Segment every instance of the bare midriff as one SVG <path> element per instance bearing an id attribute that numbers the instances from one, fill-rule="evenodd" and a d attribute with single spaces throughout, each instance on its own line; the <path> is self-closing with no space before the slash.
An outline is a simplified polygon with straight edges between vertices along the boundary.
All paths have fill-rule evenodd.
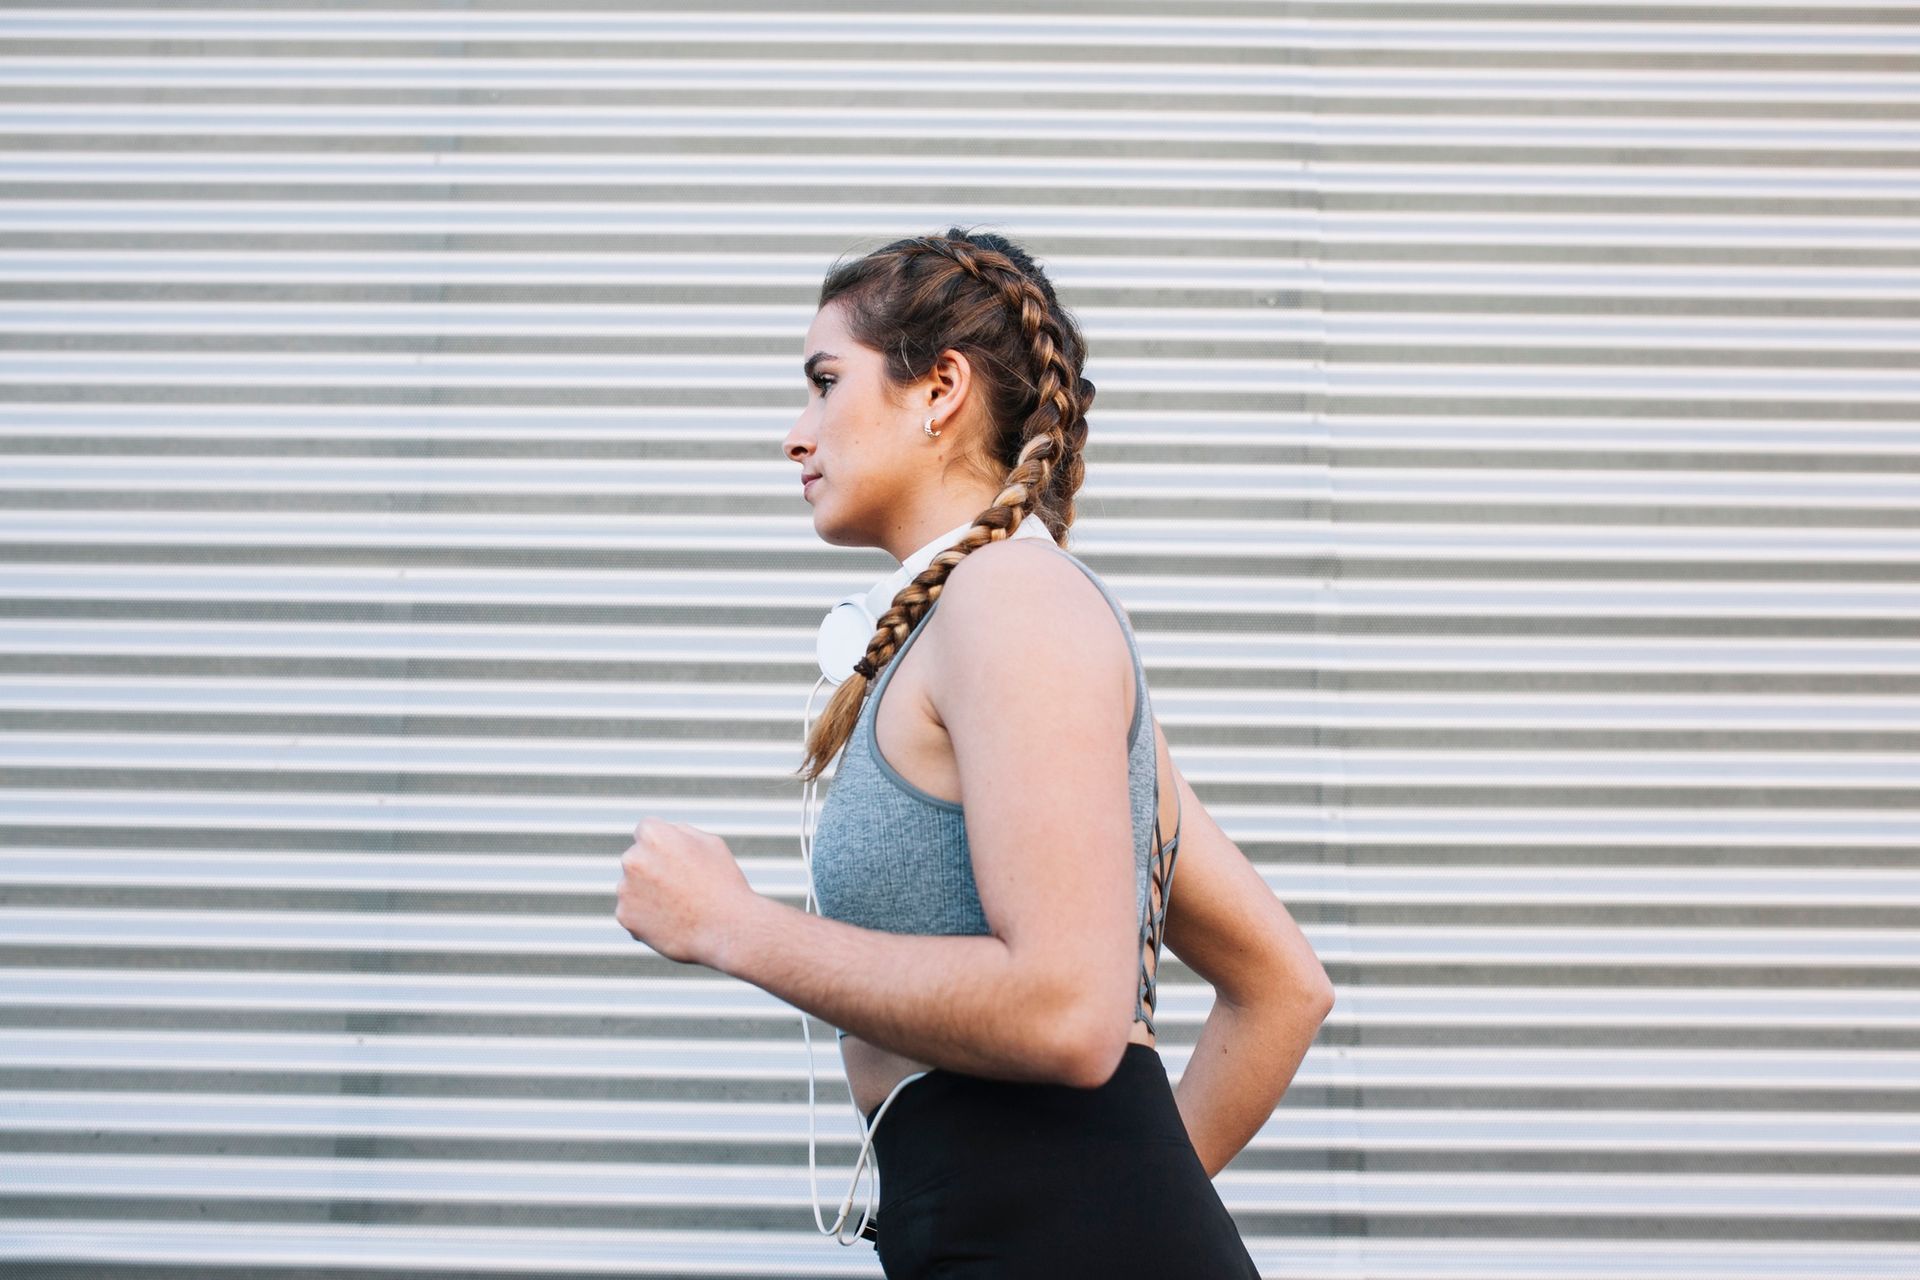
<path id="1" fill-rule="evenodd" d="M 843 1062 L 854 1102 L 863 1115 L 881 1103 L 897 1083 L 906 1076 L 929 1069 L 930 1065 L 889 1051 L 850 1034 L 840 1040 Z M 1130 1029 L 1129 1042 L 1153 1047 L 1156 1039 L 1145 1022 L 1136 1020 Z"/>

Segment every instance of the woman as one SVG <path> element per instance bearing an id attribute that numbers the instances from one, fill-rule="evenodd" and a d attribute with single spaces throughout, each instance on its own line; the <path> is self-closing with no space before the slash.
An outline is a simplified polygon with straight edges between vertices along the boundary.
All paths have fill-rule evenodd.
<path id="1" fill-rule="evenodd" d="M 1153 717 L 1130 620 L 1103 582 L 1060 542 L 1073 522 L 1093 386 L 1081 376 L 1085 343 L 1042 270 L 1003 236 L 953 230 L 894 242 L 828 274 L 805 343 L 809 402 L 783 444 L 800 469 L 816 532 L 831 545 L 883 547 L 908 573 L 811 733 L 801 774 L 811 783 L 844 746 L 808 865 L 822 916 L 753 894 L 718 836 L 649 817 L 624 857 L 618 921 L 662 954 L 729 972 L 838 1027 L 853 1100 L 872 1125 L 881 1187 L 876 1246 L 887 1276 L 1232 1277 L 1258 1274 L 1210 1180 L 1267 1120 L 1333 1003 L 1333 986 L 1289 914 L 1185 782 Z M 1162 941 L 1217 994 L 1176 1093 L 1154 1045 L 1154 974 Z M 1169 891 L 1175 851 L 1181 893 Z"/>

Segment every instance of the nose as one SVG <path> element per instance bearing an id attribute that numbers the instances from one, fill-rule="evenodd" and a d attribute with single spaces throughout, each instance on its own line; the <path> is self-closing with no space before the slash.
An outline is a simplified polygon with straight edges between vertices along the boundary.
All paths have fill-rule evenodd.
<path id="1" fill-rule="evenodd" d="M 783 451 L 790 460 L 803 463 L 812 450 L 812 444 L 806 433 L 802 431 L 802 421 L 797 421 L 787 434 L 783 443 Z"/>

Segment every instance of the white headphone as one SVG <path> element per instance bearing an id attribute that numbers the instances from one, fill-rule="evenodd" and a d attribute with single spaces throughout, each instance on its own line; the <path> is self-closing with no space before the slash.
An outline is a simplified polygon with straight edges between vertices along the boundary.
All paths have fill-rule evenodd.
<path id="1" fill-rule="evenodd" d="M 846 596 L 830 609 L 819 626 L 815 644 L 821 674 L 810 692 L 803 718 L 803 744 L 813 725 L 813 701 L 823 682 L 837 686 L 852 674 L 855 664 L 863 657 L 876 628 L 878 617 L 890 607 L 892 599 L 942 551 L 953 545 L 974 525 L 972 519 L 928 541 L 872 587 Z M 864 1135 L 847 1191 L 832 1226 L 826 1224 L 821 1214 L 817 1181 L 815 1067 L 809 1016 L 802 1010 L 800 1016 L 809 1065 L 809 1172 L 810 1198 L 817 1229 L 847 1246 L 874 1235 L 872 1210 L 878 1169 L 874 1169 L 858 1227 L 851 1238 L 842 1235 L 862 1174 L 868 1172 L 873 1136 L 900 1089 L 928 1072 L 913 1072 L 897 1082 L 869 1124 L 855 1103 L 855 1113 Z M 818 779 L 809 779 L 803 784 L 801 850 L 808 880 L 804 909 L 819 914 L 812 873 L 812 848 Z M 1008 538 L 1053 537 L 1043 520 L 1030 512 Z"/>

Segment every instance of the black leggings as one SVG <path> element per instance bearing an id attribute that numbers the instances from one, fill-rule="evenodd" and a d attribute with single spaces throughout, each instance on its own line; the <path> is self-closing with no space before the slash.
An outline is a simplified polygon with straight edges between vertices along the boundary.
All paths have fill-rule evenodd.
<path id="1" fill-rule="evenodd" d="M 1154 1048 L 1130 1042 L 1114 1076 L 1097 1088 L 1000 1080 L 938 1068 L 903 1087 L 882 1119 L 873 1143 L 880 1179 L 875 1246 L 887 1280 L 974 1277 L 1050 1280 L 1206 1277 L 1210 1280 L 1259 1280 L 1257 1270 L 1189 1139 L 1162 1061 Z"/>

